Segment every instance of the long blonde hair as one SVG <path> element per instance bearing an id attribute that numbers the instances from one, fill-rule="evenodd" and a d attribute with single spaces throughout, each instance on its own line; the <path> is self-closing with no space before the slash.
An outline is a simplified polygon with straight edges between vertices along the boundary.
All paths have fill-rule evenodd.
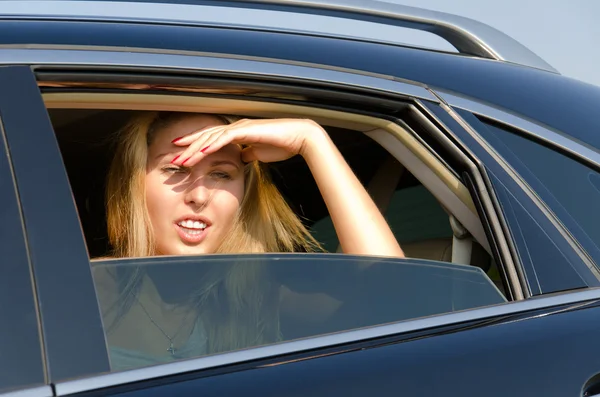
<path id="1" fill-rule="evenodd" d="M 209 352 L 223 351 L 275 341 L 279 335 L 276 285 L 265 275 L 263 266 L 240 263 L 231 263 L 212 272 L 200 282 L 194 297 L 208 334 Z M 108 235 L 113 251 L 111 257 L 142 257 L 155 255 L 155 241 L 145 199 L 145 179 L 148 148 L 157 134 L 172 123 L 193 114 L 177 113 L 144 112 L 132 118 L 126 126 L 118 132 L 115 154 L 108 175 L 106 197 Z M 245 165 L 244 173 L 245 183 L 244 195 L 230 232 L 217 249 L 217 253 L 265 253 L 269 252 L 320 251 L 321 247 L 294 213 L 271 180 L 265 165 L 256 161 Z M 139 283 L 143 274 L 143 269 L 137 269 L 127 279 L 121 291 L 123 298 L 120 309 L 121 315 L 132 304 L 128 298 Z M 217 115 L 227 124 L 236 120 L 229 116 Z"/>

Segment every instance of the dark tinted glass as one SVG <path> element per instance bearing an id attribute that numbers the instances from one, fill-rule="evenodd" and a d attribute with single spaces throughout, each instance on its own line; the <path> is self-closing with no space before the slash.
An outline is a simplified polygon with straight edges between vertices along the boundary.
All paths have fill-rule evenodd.
<path id="1" fill-rule="evenodd" d="M 497 177 L 490 172 L 490 177 L 507 222 L 511 229 L 513 239 L 518 249 L 517 251 L 532 295 L 581 288 L 586 285 L 579 274 L 575 271 L 576 267 L 569 256 L 553 241 L 563 238 L 552 232 L 555 228 L 545 229 L 520 201 L 516 199 Z"/>
<path id="2" fill-rule="evenodd" d="M 600 174 L 594 170 L 552 149 L 483 120 L 485 127 L 478 131 L 513 167 L 536 192 L 594 259 L 596 263 L 600 263 L 600 250 L 598 246 L 600 239 Z"/>
<path id="3" fill-rule="evenodd" d="M 476 267 L 431 261 L 320 254 L 256 254 L 252 255 L 220 255 L 98 261 L 92 264 L 94 276 L 104 317 L 112 369 L 119 370 L 291 340 L 495 304 L 504 303 L 505 299 L 481 269 Z"/>
<path id="4" fill-rule="evenodd" d="M 1 130 L 0 132 L 0 285 L 0 339 L 2 343 L 0 347 L 0 391 L 7 389 L 44 384 L 44 377 L 38 323 L 23 230 L 12 177 L 8 161 L 5 155 L 5 146 Z"/>

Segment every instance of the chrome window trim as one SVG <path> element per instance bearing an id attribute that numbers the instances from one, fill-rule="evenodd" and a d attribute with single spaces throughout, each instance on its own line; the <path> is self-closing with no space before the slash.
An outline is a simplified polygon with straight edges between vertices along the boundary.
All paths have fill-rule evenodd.
<path id="1" fill-rule="evenodd" d="M 342 84 L 347 87 L 366 88 L 382 92 L 405 95 L 435 102 L 440 101 L 423 86 L 416 83 L 404 82 L 389 76 L 380 75 L 376 76 L 352 70 L 338 70 L 320 65 L 305 64 L 301 65 L 280 62 L 275 60 L 253 59 L 229 56 L 220 56 L 216 54 L 180 53 L 159 53 L 128 48 L 106 50 L 96 49 L 46 49 L 0 48 L 0 65 L 27 64 L 36 66 L 93 67 L 108 67 L 164 69 L 226 73 L 253 76 L 269 76 L 299 80 Z"/>
<path id="2" fill-rule="evenodd" d="M 544 296 L 521 301 L 435 316 L 321 336 L 267 346 L 221 354 L 154 366 L 101 375 L 89 378 L 56 383 L 55 387 L 56 395 L 61 396 L 146 380 L 253 360 L 263 359 L 280 355 L 300 352 L 342 344 L 389 336 L 403 333 L 499 316 L 516 314 L 528 311 L 569 304 L 573 304 L 600 299 L 600 288 L 595 288 Z"/>
<path id="3" fill-rule="evenodd" d="M 466 98 L 455 94 L 451 94 L 440 90 L 436 90 L 440 97 L 452 107 L 459 108 L 498 122 L 520 131 L 525 134 L 536 138 L 543 141 L 551 146 L 559 148 L 584 161 L 591 164 L 600 169 L 600 151 L 594 148 L 556 131 L 518 116 L 507 111 Z"/>
<path id="4" fill-rule="evenodd" d="M 332 16 L 348 20 L 365 21 L 374 21 L 383 25 L 404 27 L 432 33 L 446 40 L 461 52 L 484 58 L 506 61 L 558 73 L 553 67 L 522 44 L 500 31 L 485 24 L 465 17 L 387 2 L 368 0 L 257 0 L 242 2 L 224 7 L 205 4 L 177 4 L 131 3 L 109 2 L 27 1 L 19 1 L 3 1 L 0 15 L 6 18 L 31 18 L 118 21 L 132 21 L 156 23 L 201 24 L 219 26 L 231 26 L 289 31 L 294 31 L 279 22 L 276 16 L 258 19 L 258 14 L 254 15 L 250 24 L 243 13 L 230 12 L 225 18 L 227 8 L 246 8 L 246 12 L 254 11 L 252 6 L 262 6 L 260 16 L 265 16 L 267 12 L 292 10 L 297 9 L 302 11 L 293 16 L 301 21 L 299 26 L 312 26 L 310 16 Z M 376 36 L 376 40 L 390 41 Z M 335 37 L 336 33 L 328 33 Z"/>
<path id="5" fill-rule="evenodd" d="M 447 144 L 456 148 L 460 155 L 466 157 L 463 161 L 468 164 L 478 190 L 482 206 L 488 215 L 489 226 L 496 237 L 497 241 L 496 246 L 504 264 L 507 280 L 510 285 L 509 289 L 512 291 L 512 298 L 515 300 L 521 300 L 532 296 L 526 283 L 520 276 L 520 272 L 517 263 L 519 262 L 518 257 L 513 249 L 508 229 L 505 224 L 504 219 L 500 216 L 495 203 L 495 196 L 490 193 L 486 186 L 486 181 L 490 178 L 486 174 L 486 170 L 480 169 L 469 157 L 474 158 L 478 157 L 464 144 L 461 151 L 447 136 L 443 135 Z M 443 126 L 446 131 L 452 135 L 454 139 L 459 140 L 449 127 L 442 122 L 426 105 L 421 104 L 421 111 L 425 112 Z M 466 152 L 470 156 L 464 156 Z M 443 106 L 440 107 L 445 110 Z"/>
<path id="6" fill-rule="evenodd" d="M 14 391 L 10 391 L 5 393 L 0 392 L 0 397 L 50 397 L 54 396 L 54 393 L 52 387 L 48 385 L 42 386 L 37 387 L 18 390 Z"/>
<path id="7" fill-rule="evenodd" d="M 522 189 L 525 194 L 532 200 L 559 232 L 595 277 L 600 281 L 600 271 L 594 261 L 560 220 L 523 178 L 497 153 L 495 149 L 482 138 L 471 125 L 462 119 L 452 108 L 459 108 L 484 117 L 492 119 L 522 132 L 527 135 L 542 139 L 550 145 L 561 148 L 586 161 L 597 165 L 595 159 L 590 159 L 585 155 L 593 155 L 600 159 L 600 154 L 594 151 L 580 143 L 568 139 L 564 136 L 556 132 L 503 110 L 460 96 L 436 89 L 436 93 L 443 102 L 441 106 L 447 110 L 482 146 L 504 169 Z M 560 138 L 559 142 L 552 141 L 556 138 Z"/>

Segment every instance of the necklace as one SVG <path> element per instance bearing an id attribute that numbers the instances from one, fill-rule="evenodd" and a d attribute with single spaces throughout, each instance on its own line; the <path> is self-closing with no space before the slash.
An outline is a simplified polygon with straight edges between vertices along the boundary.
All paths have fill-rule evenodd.
<path id="1" fill-rule="evenodd" d="M 169 341 L 169 346 L 166 350 L 172 355 L 175 355 L 175 351 L 174 344 L 173 340 L 175 339 L 183 327 L 188 316 L 191 310 L 186 314 L 182 321 L 180 326 L 172 337 L 167 334 L 158 324 L 149 313 L 146 309 L 142 302 L 138 298 L 136 294 L 135 296 L 136 300 L 139 304 L 142 309 L 151 322 Z"/>

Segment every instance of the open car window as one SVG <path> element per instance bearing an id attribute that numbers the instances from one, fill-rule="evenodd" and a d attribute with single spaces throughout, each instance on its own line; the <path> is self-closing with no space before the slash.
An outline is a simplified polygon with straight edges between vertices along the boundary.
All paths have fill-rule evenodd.
<path id="1" fill-rule="evenodd" d="M 439 153 L 435 153 L 415 137 L 409 126 L 355 113 L 284 104 L 171 95 L 70 93 L 47 93 L 45 99 L 74 196 L 91 263 L 112 371 L 118 371 L 341 332 L 502 303 L 506 301 L 505 288 L 470 193 Z M 211 255 L 109 259 L 111 252 L 106 223 L 106 179 L 114 151 L 114 135 L 137 111 L 163 109 L 168 101 L 170 110 L 208 109 L 214 114 L 253 118 L 305 117 L 319 122 L 383 214 L 408 259 L 341 255 L 340 245 L 327 208 L 306 162 L 299 156 L 267 165 L 273 182 L 294 213 L 323 248 L 324 253 Z"/>
<path id="2" fill-rule="evenodd" d="M 442 207 L 438 197 L 449 195 L 443 191 L 434 194 L 420 181 L 421 177 L 404 165 L 406 155 L 389 152 L 398 142 L 386 142 L 391 147 L 383 147 L 379 140 L 390 133 L 381 130 L 373 136 L 348 128 L 322 124 L 354 172 L 374 199 L 408 257 L 453 262 L 454 243 L 451 222 L 451 209 Z M 117 131 L 134 112 L 125 110 L 79 109 L 50 108 L 49 113 L 54 126 L 78 209 L 90 257 L 103 257 L 110 251 L 106 233 L 104 196 L 106 175 L 112 152 L 111 142 L 111 132 Z M 288 160 L 268 165 L 272 179 L 291 207 L 327 252 L 340 252 L 339 243 L 330 217 L 309 169 L 301 158 L 295 157 Z M 488 271 L 495 271 L 488 248 L 484 248 L 487 242 L 482 231 L 475 237 L 469 236 L 473 243 L 473 252 L 468 263 Z M 472 217 L 475 210 L 465 206 L 462 212 Z M 417 164 L 415 168 L 424 171 L 423 165 Z M 496 283 L 500 285 L 499 277 L 494 276 Z M 356 128 L 367 128 L 356 123 Z M 402 156 L 402 163 L 397 160 L 398 156 Z M 452 181 L 453 186 L 463 186 Z M 462 198 L 468 202 L 471 197 Z M 346 125 L 353 126 L 349 120 Z"/>
<path id="3" fill-rule="evenodd" d="M 299 339 L 444 313 L 503 303 L 505 298 L 481 269 L 472 266 L 425 260 L 322 254 L 247 254 L 243 255 L 210 255 L 187 257 L 155 257 L 143 259 L 103 260 L 91 264 L 103 314 L 112 370 L 121 370 Z M 140 304 L 139 296 L 157 294 L 178 313 L 177 324 L 186 324 L 183 328 L 169 323 L 161 313 L 161 306 L 150 303 Z M 139 342 L 148 339 L 156 341 L 153 347 L 142 349 Z"/>

